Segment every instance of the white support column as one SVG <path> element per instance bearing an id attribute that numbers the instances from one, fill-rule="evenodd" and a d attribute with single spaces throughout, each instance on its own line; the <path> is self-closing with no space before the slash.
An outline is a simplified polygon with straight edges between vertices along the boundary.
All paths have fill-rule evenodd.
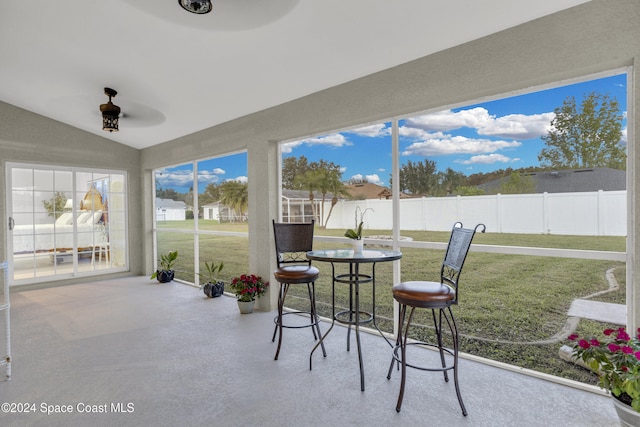
<path id="1" fill-rule="evenodd" d="M 400 238 L 400 184 L 399 173 L 400 169 L 399 158 L 399 134 L 398 119 L 392 120 L 392 201 L 393 223 L 392 228 L 393 250 L 400 250 L 399 244 Z M 393 284 L 398 283 L 401 279 L 401 260 L 393 262 Z M 394 300 L 393 302 L 394 336 L 397 336 L 398 321 L 399 317 L 399 304 Z"/>
<path id="2" fill-rule="evenodd" d="M 275 268 L 275 249 L 273 240 L 272 219 L 278 220 L 280 208 L 279 171 L 279 160 L 277 143 L 271 142 L 263 144 L 253 144 L 248 147 L 248 181 L 249 255 L 249 273 L 255 274 L 270 282 L 267 293 L 257 301 L 256 308 L 263 311 L 270 311 L 276 308 L 278 286 L 274 281 L 272 274 Z"/>
<path id="3" fill-rule="evenodd" d="M 640 258 L 640 241 L 637 237 L 640 227 L 640 187 L 635 184 L 640 176 L 640 150 L 636 150 L 637 141 L 636 137 L 635 124 L 640 122 L 640 73 L 634 68 L 629 67 L 627 75 L 627 154 L 628 158 L 627 165 L 627 178 L 626 182 L 627 194 L 627 251 L 626 278 L 627 326 L 630 331 L 636 331 L 640 324 L 640 283 L 634 279 L 640 276 Z M 636 62 L 640 57 L 636 57 Z"/>

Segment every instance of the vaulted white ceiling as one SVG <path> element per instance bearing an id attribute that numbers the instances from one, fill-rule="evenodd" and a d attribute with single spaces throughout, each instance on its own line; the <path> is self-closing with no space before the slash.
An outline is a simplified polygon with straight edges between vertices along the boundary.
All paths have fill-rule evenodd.
<path id="1" fill-rule="evenodd" d="M 167 141 L 458 45 L 581 3 L 585 0 L 213 0 L 213 11 L 206 15 L 193 15 L 181 9 L 176 0 L 44 1 L 18 1 L 0 0 L 0 101 L 5 102 L 133 147 L 144 148 Z M 111 87 L 119 93 L 112 101 L 123 109 L 119 132 L 109 133 L 102 130 L 99 105 L 107 102 L 103 87 Z"/>

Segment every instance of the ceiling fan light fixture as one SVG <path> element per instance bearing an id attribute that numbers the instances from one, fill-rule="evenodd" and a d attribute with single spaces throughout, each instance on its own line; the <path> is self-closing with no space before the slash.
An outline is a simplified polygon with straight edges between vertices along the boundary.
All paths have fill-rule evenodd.
<path id="1" fill-rule="evenodd" d="M 118 131 L 119 117 L 121 111 L 120 107 L 112 103 L 111 98 L 116 96 L 117 92 L 110 88 L 104 88 L 104 93 L 110 98 L 107 104 L 100 104 L 100 110 L 102 114 L 103 122 L 103 130 L 110 132 Z"/>
<path id="2" fill-rule="evenodd" d="M 178 0 L 179 5 L 184 9 L 192 13 L 197 14 L 204 14 L 209 13 L 212 9 L 212 4 L 210 0 Z"/>

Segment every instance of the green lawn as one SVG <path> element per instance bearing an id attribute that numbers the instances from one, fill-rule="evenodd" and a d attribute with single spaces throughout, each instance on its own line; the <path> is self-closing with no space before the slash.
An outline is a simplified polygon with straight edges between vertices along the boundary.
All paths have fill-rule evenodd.
<path id="1" fill-rule="evenodd" d="M 562 377 L 595 384 L 595 376 L 558 358 L 558 349 L 567 342 L 554 339 L 564 326 L 571 301 L 608 288 L 604 273 L 613 267 L 620 286 L 620 290 L 597 297 L 603 301 L 625 303 L 625 264 L 618 262 L 471 252 L 462 273 L 459 306 L 453 308 L 462 337 L 461 349 L 465 352 Z M 598 237 L 500 234 L 476 234 L 475 244 L 625 251 L 625 237 Z M 248 237 L 200 235 L 200 256 L 202 261 L 224 261 L 225 266 L 220 278 L 226 281 L 237 274 L 248 272 Z M 401 267 L 403 280 L 422 279 L 437 280 L 443 252 L 438 250 L 403 248 Z M 187 234 L 162 231 L 158 238 L 159 252 L 166 252 L 176 249 L 180 252 L 177 277 L 193 282 L 193 237 Z M 376 308 L 380 327 L 386 331 L 392 331 L 393 303 L 390 290 L 392 283 L 392 263 L 381 263 L 376 266 Z M 331 265 L 326 263 L 314 263 L 321 271 L 321 278 L 316 282 L 319 313 L 328 318 L 331 314 Z M 415 240 L 447 242 L 449 232 L 410 232 L 400 233 Z M 302 310 L 307 306 L 306 287 L 290 290 L 288 306 Z M 201 221 L 199 229 L 247 232 L 247 224 L 217 224 Z M 578 332 L 584 335 L 597 334 L 606 325 L 582 320 Z M 342 308 L 348 307 L 348 290 L 346 285 L 336 285 L 337 305 Z M 192 221 L 159 224 L 159 228 L 188 228 L 193 226 Z M 342 236 L 344 230 L 317 230 L 315 235 Z M 371 287 L 364 285 L 361 294 L 361 301 L 371 301 Z M 430 332 L 430 328 L 413 328 L 414 337 L 422 337 Z M 335 247 L 336 243 L 316 242 L 315 249 Z M 390 234 L 387 230 L 366 230 L 365 235 Z M 415 324 L 429 324 L 429 319 L 418 317 Z"/>

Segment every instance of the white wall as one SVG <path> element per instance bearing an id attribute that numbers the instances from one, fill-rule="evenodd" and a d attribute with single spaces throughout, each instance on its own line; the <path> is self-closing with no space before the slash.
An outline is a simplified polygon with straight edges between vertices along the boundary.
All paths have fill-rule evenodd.
<path id="1" fill-rule="evenodd" d="M 404 199 L 400 200 L 400 222 L 402 230 L 437 231 L 449 231 L 455 221 L 460 221 L 467 226 L 473 226 L 479 223 L 486 224 L 488 232 L 503 233 L 608 236 L 627 236 L 626 191 L 595 192 L 501 195 Z M 357 201 L 340 201 L 334 208 L 326 228 L 333 229 L 345 229 L 354 227 L 355 220 L 354 213 L 357 206 L 363 209 L 373 209 L 365 214 L 365 229 L 392 230 L 392 200 L 359 200 Z M 327 213 L 330 202 L 325 209 Z"/>

